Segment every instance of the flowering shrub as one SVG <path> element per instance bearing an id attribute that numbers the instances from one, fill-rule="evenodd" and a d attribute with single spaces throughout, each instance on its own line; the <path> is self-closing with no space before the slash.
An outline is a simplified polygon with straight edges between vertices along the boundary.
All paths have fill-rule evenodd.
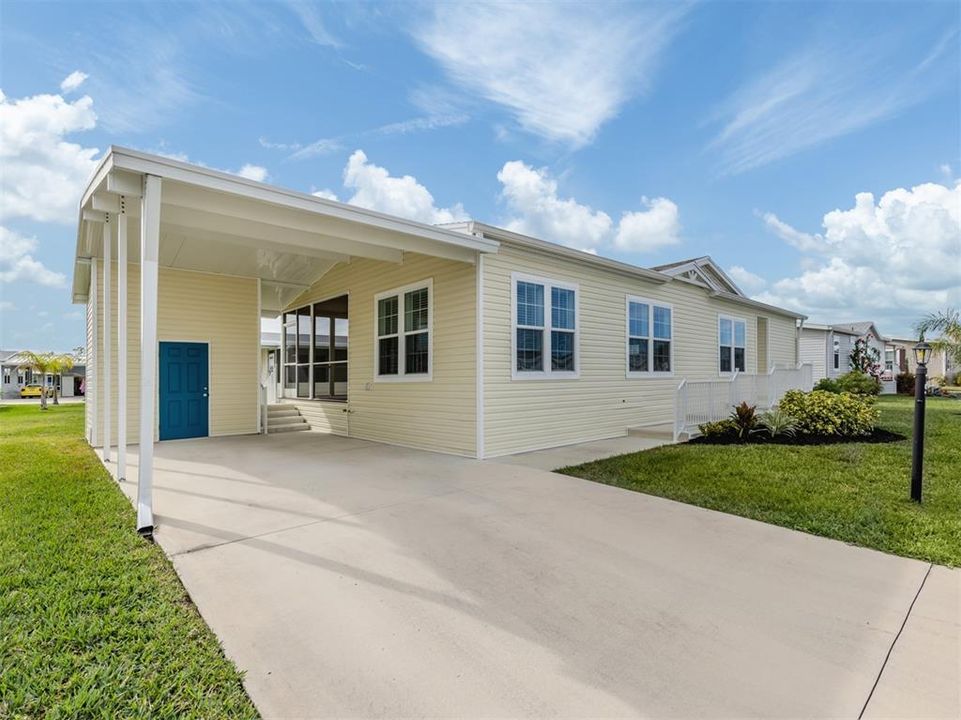
<path id="1" fill-rule="evenodd" d="M 818 389 L 808 393 L 796 390 L 786 392 L 779 405 L 779 409 L 795 419 L 798 432 L 811 435 L 863 436 L 871 434 L 879 414 L 868 398 L 847 393 L 836 394 Z"/>

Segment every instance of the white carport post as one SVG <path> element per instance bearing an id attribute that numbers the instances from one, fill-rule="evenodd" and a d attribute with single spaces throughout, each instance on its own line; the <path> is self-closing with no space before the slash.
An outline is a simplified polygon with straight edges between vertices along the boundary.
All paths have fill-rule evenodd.
<path id="1" fill-rule="evenodd" d="M 108 212 L 104 219 L 102 240 L 103 250 L 103 357 L 102 361 L 103 373 L 103 407 L 102 411 L 103 427 L 103 456 L 104 462 L 110 462 L 111 456 L 111 421 L 112 391 L 111 380 L 112 308 L 111 303 L 112 249 L 112 242 L 110 222 L 110 216 Z"/>
<path id="2" fill-rule="evenodd" d="M 161 197 L 161 177 L 149 175 L 144 176 L 143 192 L 141 203 L 141 282 L 140 403 L 137 517 L 137 529 L 140 534 L 151 538 L 153 533 L 152 490 L 157 357 L 158 262 Z"/>
<path id="3" fill-rule="evenodd" d="M 120 208 L 117 218 L 117 245 L 118 287 L 117 291 L 118 313 L 118 406 L 117 428 L 118 440 L 117 452 L 118 456 L 117 473 L 118 480 L 124 481 L 126 477 L 127 384 L 127 223 L 128 219 L 125 210 L 125 198 L 120 196 Z"/>

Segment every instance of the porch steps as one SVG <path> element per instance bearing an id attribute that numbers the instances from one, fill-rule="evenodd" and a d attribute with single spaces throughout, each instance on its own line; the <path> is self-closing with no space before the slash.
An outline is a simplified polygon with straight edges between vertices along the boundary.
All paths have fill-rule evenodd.
<path id="1" fill-rule="evenodd" d="M 269 434 L 285 432 L 300 431 L 310 430 L 310 426 L 300 413 L 296 406 L 289 404 L 272 404 L 268 406 L 268 417 L 267 428 Z"/>

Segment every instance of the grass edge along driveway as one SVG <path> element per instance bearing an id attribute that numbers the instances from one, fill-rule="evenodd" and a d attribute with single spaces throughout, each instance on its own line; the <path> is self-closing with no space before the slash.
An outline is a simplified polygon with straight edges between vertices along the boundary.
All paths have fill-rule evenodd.
<path id="1" fill-rule="evenodd" d="M 189 599 L 173 567 L 158 546 L 145 542 L 136 533 L 133 509 L 82 436 L 84 405 L 51 406 L 45 413 L 32 405 L 0 405 L 0 717 L 25 718 L 123 717 L 152 718 L 255 718 L 258 713 L 245 693 L 239 673 Z"/>
<path id="2" fill-rule="evenodd" d="M 885 395 L 876 401 L 881 414 L 878 426 L 906 436 L 904 441 L 882 444 L 856 443 L 816 446 L 760 445 L 672 445 L 561 469 L 566 474 L 753 519 L 907 557 L 952 566 L 961 566 L 961 400 L 934 398 L 927 399 L 923 505 L 909 501 L 913 398 Z"/>

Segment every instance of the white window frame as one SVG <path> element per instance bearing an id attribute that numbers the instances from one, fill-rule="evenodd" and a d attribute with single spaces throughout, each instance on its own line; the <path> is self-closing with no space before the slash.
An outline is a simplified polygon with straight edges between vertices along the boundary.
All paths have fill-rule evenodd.
<path id="1" fill-rule="evenodd" d="M 672 304 L 643 297 L 631 295 L 627 295 L 625 301 L 625 338 L 624 342 L 625 358 L 625 377 L 636 379 L 665 378 L 674 377 L 675 359 L 675 332 L 674 328 L 675 312 Z M 650 371 L 631 371 L 630 366 L 630 341 L 632 337 L 630 329 L 630 303 L 640 303 L 648 305 L 648 354 Z M 654 330 L 654 306 L 669 310 L 671 314 L 670 363 L 671 371 L 655 371 L 653 354 Z"/>
<path id="2" fill-rule="evenodd" d="M 378 293 L 373 298 L 373 340 L 374 382 L 432 382 L 434 350 L 433 308 L 434 298 L 432 277 L 411 284 Z M 406 317 L 404 299 L 405 293 L 426 288 L 428 295 L 428 319 L 427 323 L 428 345 L 427 373 L 406 374 L 406 335 L 411 334 L 421 334 L 424 329 L 408 332 L 405 327 Z M 394 335 L 379 336 L 378 307 L 380 300 L 394 296 L 398 297 L 398 319 L 396 336 L 398 340 L 398 373 L 394 375 L 381 375 L 379 364 L 379 340 L 383 337 L 393 337 Z"/>
<path id="3" fill-rule="evenodd" d="M 512 381 L 578 379 L 580 375 L 581 360 L 580 351 L 580 293 L 578 284 L 519 272 L 511 272 L 511 357 L 510 357 Z M 520 281 L 544 286 L 544 324 L 542 330 L 543 369 L 539 371 L 518 371 L 517 366 L 517 285 Z M 551 370 L 552 295 L 551 288 L 570 290 L 575 293 L 574 318 L 574 371 Z M 570 332 L 568 328 L 559 328 L 559 331 Z"/>
<path id="4" fill-rule="evenodd" d="M 3 368 L 3 384 L 12 384 L 12 372 L 10 368 Z"/>
<path id="5" fill-rule="evenodd" d="M 744 362 L 745 370 L 738 370 L 739 373 L 746 373 L 748 365 L 747 346 L 748 348 L 747 327 L 747 322 L 745 318 L 718 313 L 716 343 L 715 347 L 716 361 L 719 375 L 728 376 L 737 370 L 735 367 L 734 354 L 735 349 L 741 346 L 736 346 L 736 335 L 734 323 L 740 322 L 744 324 L 744 347 L 743 345 L 745 360 Z M 728 320 L 732 322 L 731 355 L 731 371 L 722 371 L 720 361 L 721 333 L 721 320 Z"/>

